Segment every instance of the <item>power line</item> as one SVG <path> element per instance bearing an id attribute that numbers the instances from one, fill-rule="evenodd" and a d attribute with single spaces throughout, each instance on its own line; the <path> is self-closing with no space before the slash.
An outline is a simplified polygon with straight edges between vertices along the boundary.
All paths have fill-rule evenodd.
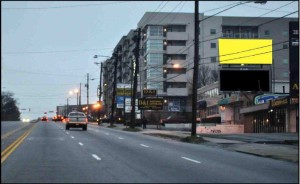
<path id="1" fill-rule="evenodd" d="M 252 57 L 258 55 L 266 54 L 271 52 L 275 52 L 288 49 L 289 48 L 281 48 L 283 49 L 279 49 L 267 52 L 260 53 L 248 56 L 246 56 L 230 59 L 226 60 L 226 61 L 239 59 L 241 58 Z M 182 74 L 178 74 L 174 76 L 169 78 L 162 81 L 154 81 L 151 83 L 159 83 L 164 82 L 168 80 L 172 79 L 179 76 L 179 75 L 183 75 Z M 201 65 L 206 64 L 211 64 L 209 63 L 201 63 Z M 192 68 L 188 69 L 186 70 L 188 71 L 194 69 Z M 202 59 L 201 57 L 200 59 Z M 156 77 L 155 79 L 157 79 Z M 200 63 L 199 64 L 200 66 Z"/>
<path id="2" fill-rule="evenodd" d="M 251 6 L 251 5 L 244 4 L 243 6 L 245 6 L 258 9 L 265 10 L 272 10 L 270 9 L 259 7 Z M 289 11 L 277 10 L 276 9 L 277 12 L 290 13 Z M 295 2 L 294 0 L 293 2 Z"/>
<path id="3" fill-rule="evenodd" d="M 33 7 L 25 8 L 24 7 L 18 8 L 2 8 L 0 9 L 7 10 L 25 10 L 23 9 L 29 10 L 33 10 L 50 9 L 59 9 L 68 8 L 85 7 L 89 7 L 98 6 L 114 4 L 126 3 L 133 2 L 131 1 L 121 1 L 117 2 L 106 3 L 98 4 L 87 4 L 77 5 L 61 6 L 44 7 L 40 7 L 32 8 Z"/>
<path id="4" fill-rule="evenodd" d="M 54 51 L 30 51 L 28 52 L 24 51 L 8 52 L 2 52 L 2 54 L 41 54 L 56 53 L 60 53 L 75 52 L 82 52 L 97 51 L 113 49 L 114 48 L 103 48 L 101 49 L 91 49 L 75 50 L 70 50 Z"/>
<path id="5" fill-rule="evenodd" d="M 268 12 L 256 17 L 254 17 L 249 20 L 242 22 L 237 25 L 234 26 L 240 26 L 244 24 L 252 21 L 258 18 L 268 14 L 274 11 L 275 10 L 272 10 Z M 216 37 L 208 40 L 201 41 L 198 43 L 203 43 L 207 41 L 211 41 L 219 38 L 222 38 L 222 36 L 218 36 L 220 37 Z M 293 3 L 294 2 L 289 2 L 291 3 L 288 3 L 275 9 L 276 10 L 280 9 L 284 7 Z M 206 35 L 208 36 L 204 36 L 203 35 L 202 40 L 203 38 L 212 37 L 212 35 Z M 220 33 L 222 33 L 222 31 L 221 31 L 217 33 L 216 34 L 216 35 Z M 266 25 L 266 22 L 261 25 L 260 26 L 264 25 L 265 23 Z M 282 16 L 281 18 L 283 18 Z"/>

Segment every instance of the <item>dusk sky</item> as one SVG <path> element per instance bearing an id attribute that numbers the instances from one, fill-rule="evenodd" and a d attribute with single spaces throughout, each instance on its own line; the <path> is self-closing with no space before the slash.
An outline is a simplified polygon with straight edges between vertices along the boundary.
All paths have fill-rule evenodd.
<path id="1" fill-rule="evenodd" d="M 55 114 L 48 111 L 56 111 L 56 106 L 66 105 L 69 96 L 69 104 L 76 105 L 76 95 L 70 96 L 69 90 L 79 89 L 80 82 L 82 91 L 82 104 L 86 104 L 86 99 L 87 92 L 84 86 L 87 82 L 87 73 L 89 73 L 90 81 L 89 104 L 97 102 L 97 87 L 99 83 L 99 66 L 93 62 L 103 62 L 105 58 L 93 58 L 95 54 L 111 56 L 114 48 L 121 38 L 131 30 L 137 28 L 137 24 L 145 12 L 179 12 L 194 13 L 194 1 L 60 1 L 1 1 L 1 91 L 11 91 L 18 102 L 18 106 L 22 112 L 21 117 L 37 118 L 43 116 L 44 112 L 48 112 L 47 116 L 51 117 Z M 236 7 L 217 15 L 226 16 L 281 17 L 292 12 L 298 11 L 298 1 L 268 1 L 265 5 L 249 3 Z M 217 2 L 209 1 L 199 1 L 199 13 L 203 13 L 207 16 L 212 15 L 227 8 L 238 1 L 221 1 Z M 283 7 L 266 15 L 266 13 L 282 6 Z M 290 17 L 298 17 L 298 12 L 289 16 Z"/>

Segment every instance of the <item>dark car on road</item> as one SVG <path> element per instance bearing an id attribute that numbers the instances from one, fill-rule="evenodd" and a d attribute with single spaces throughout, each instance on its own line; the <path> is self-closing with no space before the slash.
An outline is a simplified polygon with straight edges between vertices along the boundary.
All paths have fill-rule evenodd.
<path id="1" fill-rule="evenodd" d="M 48 121 L 48 117 L 44 116 L 43 116 L 41 120 L 42 121 Z"/>

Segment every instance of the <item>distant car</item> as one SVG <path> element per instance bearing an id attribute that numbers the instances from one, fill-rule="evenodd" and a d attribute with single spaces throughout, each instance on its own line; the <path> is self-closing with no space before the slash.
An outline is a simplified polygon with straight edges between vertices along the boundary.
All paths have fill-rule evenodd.
<path id="1" fill-rule="evenodd" d="M 54 121 L 63 121 L 64 117 L 60 115 L 56 115 L 58 116 L 55 116 L 51 119 Z"/>
<path id="2" fill-rule="evenodd" d="M 181 116 L 172 115 L 168 117 L 163 119 L 160 119 L 160 124 L 164 126 L 166 123 L 187 123 L 187 121 L 186 117 L 182 116 Z"/>
<path id="3" fill-rule="evenodd" d="M 48 117 L 44 116 L 43 116 L 41 120 L 42 121 L 48 121 Z"/>
<path id="4" fill-rule="evenodd" d="M 66 121 L 66 130 L 69 130 L 70 127 L 79 127 L 86 131 L 87 130 L 87 126 L 88 120 L 86 116 L 83 112 L 70 112 L 68 115 L 68 116 L 65 121 Z"/>
<path id="5" fill-rule="evenodd" d="M 22 122 L 30 122 L 30 119 L 28 118 L 24 118 L 23 117 Z"/>
<path id="6" fill-rule="evenodd" d="M 98 122 L 98 126 L 101 122 L 102 123 L 110 123 L 110 120 L 107 118 L 100 118 L 100 123 Z"/>

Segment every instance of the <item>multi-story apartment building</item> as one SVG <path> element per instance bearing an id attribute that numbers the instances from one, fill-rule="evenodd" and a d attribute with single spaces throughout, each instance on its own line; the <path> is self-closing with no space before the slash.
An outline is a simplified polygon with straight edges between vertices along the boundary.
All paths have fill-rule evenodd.
<path id="1" fill-rule="evenodd" d="M 168 13 L 146 12 L 136 26 L 141 29 L 141 42 L 138 44 L 140 49 L 138 87 L 138 97 L 142 97 L 141 93 L 142 89 L 157 89 L 157 96 L 164 98 L 166 103 L 164 109 L 159 111 L 160 117 L 165 117 L 171 114 L 178 113 L 184 113 L 189 119 L 191 111 L 191 98 L 193 73 L 194 53 L 194 13 Z M 200 62 L 199 60 L 198 93 L 198 100 L 207 101 L 207 110 L 205 118 L 221 116 L 220 110 L 221 100 L 229 96 L 235 96 L 240 100 L 244 99 L 249 102 L 250 97 L 240 92 L 228 94 L 219 91 L 218 79 L 219 69 L 220 69 L 218 55 L 218 38 L 263 39 L 272 39 L 273 43 L 273 50 L 280 50 L 272 53 L 273 59 L 273 64 L 262 66 L 251 65 L 244 67 L 261 67 L 270 71 L 271 87 L 270 93 L 289 93 L 289 60 L 288 49 L 288 44 L 289 34 L 288 25 L 290 21 L 297 21 L 297 18 L 286 18 L 278 19 L 274 17 L 232 17 L 216 16 L 208 18 L 203 14 L 199 14 L 200 23 L 199 48 Z M 121 83 L 130 84 L 135 59 L 133 50 L 135 46 L 134 38 L 136 34 L 132 29 L 128 34 L 122 38 L 115 48 L 121 47 L 120 60 L 118 60 L 117 83 Z M 104 65 L 104 86 L 107 90 L 104 93 L 104 101 L 110 108 L 113 82 L 113 67 L 114 59 L 108 59 Z M 239 109 L 248 104 L 241 102 L 229 113 L 230 118 L 224 116 L 222 122 L 241 123 Z M 214 100 L 207 100 L 213 96 Z M 239 66 L 231 65 L 231 67 L 241 67 Z"/>

